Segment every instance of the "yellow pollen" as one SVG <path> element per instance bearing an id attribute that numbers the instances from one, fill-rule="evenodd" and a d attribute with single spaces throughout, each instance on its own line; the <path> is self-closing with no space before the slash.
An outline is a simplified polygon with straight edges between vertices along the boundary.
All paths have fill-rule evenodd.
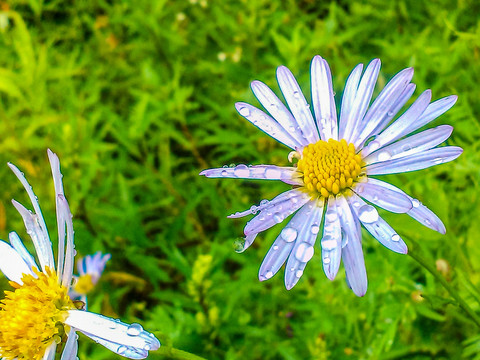
<path id="1" fill-rule="evenodd" d="M 94 285 L 92 280 L 92 276 L 90 274 L 86 274 L 78 277 L 77 281 L 74 286 L 74 291 L 82 295 L 86 295 L 89 292 L 94 288 Z"/>
<path id="2" fill-rule="evenodd" d="M 328 142 L 321 140 L 313 144 L 310 144 L 303 149 L 302 158 L 298 161 L 297 168 L 303 176 L 305 187 L 313 195 L 327 198 L 331 195 L 336 195 L 346 189 L 351 187 L 357 180 L 363 165 L 362 160 L 360 155 L 355 153 L 355 148 L 352 143 L 348 144 L 343 138 L 340 142 L 329 138 Z"/>
<path id="3" fill-rule="evenodd" d="M 74 304 L 68 295 L 68 289 L 60 285 L 55 271 L 47 267 L 44 273 L 34 270 L 36 276 L 24 274 L 22 278 L 23 286 L 13 282 L 9 283 L 16 289 L 12 291 L 5 291 L 5 297 L 0 303 L 0 357 L 7 360 L 18 359 L 25 359 L 38 360 L 42 359 L 47 348 L 51 345 L 53 341 L 60 342 L 66 331 L 63 324 L 68 314 L 67 311 L 75 308 Z"/>

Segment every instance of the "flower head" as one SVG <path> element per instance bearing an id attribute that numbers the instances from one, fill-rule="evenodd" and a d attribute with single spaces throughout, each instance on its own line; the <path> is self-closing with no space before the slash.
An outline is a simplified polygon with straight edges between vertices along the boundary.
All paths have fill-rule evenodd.
<path id="1" fill-rule="evenodd" d="M 14 231 L 9 234 L 10 244 L 0 240 L 0 269 L 9 280 L 14 290 L 5 292 L 5 297 L 0 303 L 0 357 L 5 360 L 22 359 L 54 359 L 57 347 L 65 342 L 61 359 L 77 359 L 77 330 L 118 354 L 133 359 L 142 359 L 147 357 L 148 351 L 158 349 L 160 344 L 153 334 L 147 332 L 138 324 L 129 325 L 100 315 L 81 310 L 79 304 L 72 300 L 69 294 L 71 288 L 74 257 L 74 246 L 72 217 L 67 200 L 65 199 L 58 157 L 49 150 L 48 154 L 53 174 L 56 196 L 58 235 L 58 258 L 55 264 L 50 238 L 35 194 L 20 170 L 10 163 L 9 166 L 24 186 L 32 203 L 34 212 L 29 211 L 22 205 L 14 200 L 11 201 L 23 218 L 27 232 L 31 238 L 37 254 L 38 262 L 31 256 L 18 235 Z"/>
<path id="2" fill-rule="evenodd" d="M 439 218 L 425 206 L 394 186 L 371 176 L 415 171 L 454 160 L 462 153 L 462 149 L 454 146 L 437 147 L 451 135 L 453 128 L 446 124 L 410 135 L 450 109 L 456 101 L 456 96 L 446 97 L 431 103 L 431 90 L 424 91 L 408 109 L 395 119 L 397 115 L 413 94 L 416 85 L 410 82 L 413 76 L 413 68 L 404 69 L 392 78 L 374 101 L 370 103 L 380 68 L 380 60 L 374 59 L 362 74 L 363 64 L 357 65 L 347 79 L 338 120 L 330 70 L 327 61 L 316 55 L 311 62 L 311 88 L 313 113 L 292 73 L 284 65 L 277 68 L 277 80 L 289 108 L 261 81 L 252 81 L 251 87 L 256 97 L 270 115 L 248 103 L 236 103 L 236 110 L 252 124 L 292 150 L 288 156 L 289 162 L 298 161 L 288 168 L 272 165 L 238 166 L 205 170 L 200 173 L 208 177 L 278 180 L 294 186 L 291 190 L 284 192 L 270 201 L 265 200 L 247 210 L 228 216 L 232 218 L 255 215 L 245 226 L 245 242 L 243 250 L 249 247 L 259 233 L 295 214 L 281 232 L 265 257 L 259 271 L 259 280 L 268 280 L 285 264 L 285 286 L 290 290 L 299 280 L 307 263 L 313 256 L 316 239 L 320 236 L 322 262 L 326 276 L 333 281 L 343 260 L 348 284 L 357 295 L 363 296 L 367 289 L 367 279 L 361 243 L 361 224 L 383 245 L 393 251 L 403 254 L 407 253 L 407 246 L 401 238 L 379 215 L 374 205 L 395 213 L 406 213 L 424 225 L 441 233 L 445 233 L 445 227 Z"/>
<path id="3" fill-rule="evenodd" d="M 75 276 L 76 281 L 72 287 L 70 295 L 72 298 L 81 297 L 84 302 L 86 301 L 86 296 L 95 286 L 98 282 L 105 268 L 106 264 L 111 258 L 110 254 L 102 254 L 101 252 L 97 252 L 93 255 L 88 255 L 78 260 L 77 265 L 78 276 Z"/>

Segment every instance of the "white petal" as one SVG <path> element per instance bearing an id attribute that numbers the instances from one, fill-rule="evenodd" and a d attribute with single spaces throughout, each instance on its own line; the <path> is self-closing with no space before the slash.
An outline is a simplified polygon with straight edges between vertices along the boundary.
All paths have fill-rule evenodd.
<path id="1" fill-rule="evenodd" d="M 385 186 L 385 182 L 371 178 L 368 178 L 366 183 L 359 183 L 355 186 L 354 191 L 363 198 L 376 205 L 394 213 L 407 213 L 413 206 L 409 198 L 404 194 L 392 190 L 387 186 Z"/>
<path id="2" fill-rule="evenodd" d="M 235 106 L 239 114 L 268 135 L 287 146 L 294 150 L 300 146 L 297 141 L 293 139 L 287 131 L 283 129 L 283 127 L 272 118 L 268 115 L 259 109 L 249 104 L 242 102 L 237 102 Z"/>
<path id="3" fill-rule="evenodd" d="M 308 104 L 295 78 L 288 68 L 284 66 L 277 67 L 277 80 L 283 95 L 304 136 L 308 141 L 310 143 L 315 143 L 320 139 Z"/>
<path id="4" fill-rule="evenodd" d="M 48 266 L 53 269 L 55 269 L 55 265 L 53 256 L 52 245 L 49 238 L 48 232 L 40 207 L 37 199 L 31 187 L 25 178 L 24 175 L 15 165 L 8 163 L 8 165 L 20 181 L 24 187 L 32 203 L 35 213 L 31 215 L 31 221 L 33 221 L 32 228 L 34 225 L 37 238 L 37 244 L 34 243 L 39 259 L 40 265 L 43 267 Z M 24 217 L 24 223 L 26 220 L 24 215 L 21 216 Z"/>
<path id="5" fill-rule="evenodd" d="M 431 99 L 431 90 L 424 91 L 410 107 L 407 111 L 388 127 L 362 150 L 363 157 L 380 148 L 393 142 L 410 133 L 409 128 L 413 122 L 417 121 L 427 107 Z"/>
<path id="6" fill-rule="evenodd" d="M 323 209 L 323 202 L 314 200 L 308 203 L 302 210 L 304 210 L 303 216 L 306 218 L 301 227 L 298 231 L 298 235 L 293 248 L 288 258 L 285 270 L 285 284 L 287 291 L 294 287 L 302 275 L 307 263 L 312 257 L 314 253 L 314 246 L 321 224 Z"/>
<path id="7" fill-rule="evenodd" d="M 377 211 L 373 206 L 369 205 L 356 195 L 354 193 L 348 200 L 352 210 L 358 219 L 371 235 L 379 241 L 383 245 L 389 249 L 397 253 L 406 254 L 408 250 L 406 245 L 401 238 L 379 215 Z"/>
<path id="8" fill-rule="evenodd" d="M 423 152 L 400 158 L 383 162 L 372 164 L 367 166 L 367 175 L 377 175 L 399 173 L 414 171 L 445 163 L 453 160 L 462 154 L 463 149 L 455 146 L 447 146 L 431 149 Z"/>
<path id="9" fill-rule="evenodd" d="M 350 126 L 349 122 L 350 114 L 352 110 L 356 95 L 361 75 L 363 68 L 363 64 L 358 64 L 352 71 L 347 80 L 345 87 L 341 104 L 340 120 L 339 125 L 339 138 L 344 138 L 345 133 Z M 351 132 L 350 128 L 349 130 L 347 131 Z"/>
<path id="10" fill-rule="evenodd" d="M 363 129 L 359 136 L 355 139 L 354 144 L 357 149 L 372 133 L 382 121 L 394 108 L 396 100 L 401 97 L 403 92 L 413 77 L 413 68 L 408 68 L 401 71 L 390 80 L 370 107 L 361 123 Z"/>
<path id="11" fill-rule="evenodd" d="M 71 283 L 73 273 L 74 261 L 75 250 L 74 243 L 74 235 L 72 219 L 72 215 L 67 201 L 63 195 L 59 194 L 57 196 L 57 202 L 58 216 L 57 220 L 60 224 L 63 223 L 66 228 L 66 246 L 64 266 L 63 270 L 62 279 L 62 285 L 68 288 Z"/>
<path id="12" fill-rule="evenodd" d="M 364 296 L 367 290 L 368 284 L 361 241 L 361 230 L 359 222 L 353 215 L 351 210 L 345 198 L 341 195 L 337 195 L 336 200 L 337 207 L 341 222 L 341 226 L 344 232 L 345 239 L 342 251 L 342 257 L 348 284 L 353 291 L 358 296 Z"/>
<path id="13" fill-rule="evenodd" d="M 137 349 L 142 352 L 153 350 L 157 350 L 160 346 L 160 344 L 153 334 L 147 332 L 138 324 L 133 324 L 129 325 L 119 321 L 96 314 L 84 311 L 76 310 L 68 310 L 68 317 L 65 321 L 66 324 L 82 332 L 88 336 L 124 346 L 128 349 L 132 348 Z"/>
<path id="14" fill-rule="evenodd" d="M 447 97 L 442 98 L 428 105 L 427 109 L 423 113 L 419 118 L 419 119 L 410 125 L 406 133 L 412 132 L 422 127 L 438 117 L 450 109 L 456 102 L 458 98 L 455 94 Z"/>
<path id="15" fill-rule="evenodd" d="M 240 164 L 230 168 L 229 167 L 217 168 L 204 170 L 198 175 L 203 175 L 209 178 L 232 178 L 255 179 L 280 180 L 288 184 L 295 185 L 303 185 L 303 181 L 294 167 L 280 167 L 273 165 L 259 165 L 249 166 L 242 164 Z"/>
<path id="16" fill-rule="evenodd" d="M 333 280 L 337 273 L 340 265 L 341 259 L 342 231 L 337 209 L 335 198 L 331 196 L 329 197 L 327 209 L 325 214 L 324 229 L 323 236 L 321 240 L 323 269 L 328 279 Z"/>
<path id="17" fill-rule="evenodd" d="M 0 240 L 0 271 L 11 281 L 13 281 L 21 285 L 24 283 L 21 280 L 23 274 L 34 275 L 31 269 L 18 252 L 6 242 Z"/>
<path id="18" fill-rule="evenodd" d="M 23 259 L 30 269 L 33 268 L 37 270 L 38 270 L 38 267 L 35 261 L 35 260 L 25 247 L 23 243 L 17 233 L 13 232 L 9 232 L 9 240 L 11 245 L 19 254 Z"/>
<path id="19" fill-rule="evenodd" d="M 294 189 L 279 195 L 266 205 L 260 212 L 260 213 L 247 223 L 244 230 L 244 234 L 248 236 L 249 234 L 261 232 L 283 221 L 284 219 L 304 205 L 310 198 L 306 192 Z"/>
<path id="20" fill-rule="evenodd" d="M 68 332 L 68 337 L 63 351 L 61 356 L 61 360 L 75 360 L 77 359 L 78 347 L 78 336 L 73 328 Z"/>
<path id="21" fill-rule="evenodd" d="M 334 96 L 331 73 L 327 62 L 318 55 L 313 58 L 311 65 L 311 81 L 312 101 L 318 130 L 322 140 L 327 141 L 331 138 L 338 141 L 337 117 Z"/>
<path id="22" fill-rule="evenodd" d="M 252 91 L 258 100 L 262 105 L 279 124 L 297 141 L 298 147 L 305 146 L 309 143 L 303 136 L 302 132 L 293 115 L 268 86 L 259 81 L 253 81 L 251 84 Z"/>
<path id="23" fill-rule="evenodd" d="M 372 153 L 362 160 L 367 164 L 370 164 L 399 158 L 415 154 L 433 148 L 446 140 L 451 134 L 453 130 L 453 127 L 448 125 L 441 125 L 441 126 L 423 131 L 417 134 L 413 135 L 382 148 Z"/>
<path id="24" fill-rule="evenodd" d="M 141 349 L 127 346 L 117 343 L 111 341 L 107 341 L 99 337 L 89 334 L 85 334 L 97 343 L 105 347 L 111 351 L 116 353 L 124 357 L 132 359 L 144 359 L 148 357 L 148 351 Z"/>
<path id="25" fill-rule="evenodd" d="M 51 342 L 53 343 L 47 348 L 43 357 L 43 360 L 54 360 L 56 352 L 57 345 L 55 342 Z"/>

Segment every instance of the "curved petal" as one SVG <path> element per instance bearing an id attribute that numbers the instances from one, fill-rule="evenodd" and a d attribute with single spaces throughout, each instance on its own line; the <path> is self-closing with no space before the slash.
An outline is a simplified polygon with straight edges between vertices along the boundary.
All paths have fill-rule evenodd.
<path id="1" fill-rule="evenodd" d="M 376 209 L 372 206 L 366 203 L 355 194 L 353 194 L 348 200 L 352 210 L 358 219 L 371 235 L 379 241 L 383 245 L 389 249 L 397 253 L 406 254 L 408 250 L 406 245 L 402 239 L 379 215 Z"/>
<path id="2" fill-rule="evenodd" d="M 281 126 L 288 132 L 290 136 L 296 140 L 299 148 L 308 144 L 308 142 L 304 137 L 302 131 L 294 117 L 283 103 L 267 85 L 262 82 L 256 80 L 251 83 L 251 88 L 255 96 L 262 105 Z"/>
<path id="3" fill-rule="evenodd" d="M 294 167 L 281 167 L 273 165 L 259 165 L 249 166 L 242 164 L 240 164 L 230 168 L 228 167 L 216 168 L 203 170 L 199 175 L 203 175 L 209 178 L 232 178 L 255 179 L 280 180 L 288 184 L 295 185 L 303 185 L 303 181 Z"/>
<path id="4" fill-rule="evenodd" d="M 458 98 L 456 95 L 452 95 L 440 99 L 435 101 L 430 104 L 419 118 L 419 119 L 410 125 L 407 131 L 409 133 L 414 131 L 422 127 L 430 122 L 440 116 L 454 106 Z"/>
<path id="5" fill-rule="evenodd" d="M 72 217 L 68 203 L 64 196 L 58 193 L 57 198 L 58 212 L 59 216 L 57 220 L 59 223 L 63 223 L 66 228 L 66 246 L 64 266 L 63 270 L 62 279 L 62 285 L 68 288 L 71 284 L 72 277 L 73 273 L 74 263 L 75 248 L 74 243 L 74 235 Z"/>
<path id="6" fill-rule="evenodd" d="M 249 104 L 242 102 L 238 102 L 234 105 L 239 114 L 258 128 L 276 140 L 280 142 L 294 150 L 299 146 L 299 145 L 282 126 L 278 123 L 272 118 L 259 109 Z"/>
<path id="7" fill-rule="evenodd" d="M 385 182 L 368 177 L 367 182 L 359 183 L 354 187 L 354 191 L 363 198 L 374 204 L 391 212 L 398 213 L 405 213 L 412 209 L 412 203 L 406 195 L 392 190 L 388 186 L 384 186 Z"/>
<path id="8" fill-rule="evenodd" d="M 431 149 L 445 141 L 451 134 L 453 130 L 453 127 L 448 125 L 442 125 L 435 128 L 429 129 L 403 139 L 392 144 L 384 147 L 372 153 L 362 160 L 368 165 L 369 164 L 386 161 L 411 155 L 427 150 Z"/>
<path id="9" fill-rule="evenodd" d="M 318 206 L 317 201 L 311 201 L 302 207 L 292 218 L 287 225 L 281 232 L 269 250 L 264 259 L 259 270 L 259 280 L 262 281 L 267 280 L 274 276 L 282 266 L 290 254 L 297 240 L 304 235 L 304 229 L 314 229 L 313 232 L 318 231 L 314 226 L 320 222 L 317 211 L 312 211 L 310 206 Z"/>
<path id="10" fill-rule="evenodd" d="M 308 261 L 313 257 L 314 251 L 314 246 L 321 223 L 323 211 L 323 202 L 316 203 L 316 200 L 304 206 L 305 212 L 303 216 L 309 220 L 303 222 L 303 226 L 299 230 L 297 239 L 293 248 L 289 255 L 285 269 L 285 286 L 287 290 L 289 290 L 294 287 L 302 275 Z"/>
<path id="11" fill-rule="evenodd" d="M 345 134 L 348 128 L 350 127 L 349 122 L 350 114 L 352 110 L 356 95 L 363 68 L 363 64 L 358 64 L 352 71 L 349 76 L 346 83 L 342 99 L 341 106 L 339 126 L 339 138 L 345 138 Z"/>
<path id="12" fill-rule="evenodd" d="M 335 198 L 330 195 L 328 202 L 327 208 L 325 216 L 323 236 L 321 240 L 323 269 L 328 279 L 333 280 L 338 272 L 341 260 L 342 231 Z"/>
<path id="13" fill-rule="evenodd" d="M 341 224 L 344 234 L 344 244 L 342 250 L 342 257 L 345 269 L 346 276 L 349 286 L 357 296 L 364 296 L 367 290 L 368 283 L 361 241 L 361 229 L 358 220 L 354 217 L 347 201 L 342 195 L 337 195 L 336 200 L 337 207 L 340 218 Z"/>
<path id="14" fill-rule="evenodd" d="M 451 161 L 455 159 L 462 154 L 463 150 L 462 148 L 454 146 L 444 146 L 446 147 L 435 148 L 419 153 L 404 157 L 369 165 L 366 167 L 367 171 L 367 175 L 376 175 L 400 173 L 414 171 L 423 169 Z"/>
<path id="15" fill-rule="evenodd" d="M 55 358 L 56 351 L 57 345 L 55 342 L 51 342 L 53 343 L 47 348 L 43 357 L 43 360 L 54 360 Z"/>
<path id="16" fill-rule="evenodd" d="M 320 139 L 308 104 L 295 78 L 288 68 L 284 66 L 279 66 L 277 69 L 277 80 L 283 95 L 302 132 L 305 139 L 307 139 L 309 143 L 315 143 Z"/>
<path id="17" fill-rule="evenodd" d="M 68 337 L 63 351 L 60 360 L 75 360 L 77 359 L 78 347 L 78 336 L 73 328 L 68 332 Z"/>
<path id="18" fill-rule="evenodd" d="M 290 190 L 285 197 L 285 193 L 281 194 L 268 203 L 265 207 L 261 208 L 260 213 L 257 215 L 247 223 L 244 229 L 244 234 L 248 236 L 253 233 L 259 233 L 283 221 L 287 217 L 296 211 L 306 203 L 309 201 L 310 197 L 307 193 L 296 189 L 294 190 Z"/>
<path id="19" fill-rule="evenodd" d="M 80 331 L 90 337 L 99 339 L 126 347 L 128 349 L 137 349 L 141 352 L 156 350 L 160 347 L 160 343 L 153 334 L 147 332 L 138 324 L 133 324 L 129 325 L 122 322 L 93 313 L 77 310 L 69 310 L 67 319 L 65 321 L 66 324 Z"/>
<path id="20" fill-rule="evenodd" d="M 23 274 L 34 275 L 31 269 L 18 252 L 6 242 L 0 240 L 0 271 L 11 281 L 13 281 L 21 285 L 23 284 L 22 280 Z"/>
<path id="21" fill-rule="evenodd" d="M 38 267 L 33 257 L 28 251 L 25 247 L 23 243 L 17 233 L 13 232 L 9 232 L 9 240 L 12 247 L 18 252 L 25 262 L 30 269 L 34 268 L 34 269 L 38 270 Z"/>
<path id="22" fill-rule="evenodd" d="M 316 124 L 322 140 L 327 141 L 331 138 L 338 141 L 338 135 L 337 118 L 331 74 L 327 61 L 317 55 L 313 59 L 311 65 L 311 87 L 313 107 L 316 119 Z"/>

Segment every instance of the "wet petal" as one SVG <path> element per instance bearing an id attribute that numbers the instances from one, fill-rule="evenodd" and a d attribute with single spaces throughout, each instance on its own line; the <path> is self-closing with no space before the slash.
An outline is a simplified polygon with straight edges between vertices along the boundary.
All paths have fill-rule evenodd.
<path id="1" fill-rule="evenodd" d="M 299 148 L 308 144 L 308 141 L 303 137 L 302 131 L 297 122 L 289 110 L 267 85 L 259 81 L 255 80 L 251 84 L 252 91 L 258 100 L 262 105 L 271 115 L 297 142 Z"/>
<path id="2" fill-rule="evenodd" d="M 408 250 L 406 245 L 401 238 L 387 222 L 380 217 L 377 211 L 373 206 L 369 205 L 356 195 L 354 193 L 348 200 L 352 210 L 367 231 L 383 245 L 389 249 L 397 253 L 406 254 Z"/>
<path id="3" fill-rule="evenodd" d="M 456 102 L 458 98 L 456 95 L 452 95 L 440 99 L 428 105 L 427 109 L 423 113 L 419 118 L 419 119 L 411 124 L 406 132 L 406 133 L 410 133 L 422 127 L 438 117 L 450 109 Z"/>
<path id="4" fill-rule="evenodd" d="M 18 253 L 23 259 L 30 269 L 34 267 L 38 271 L 38 267 L 33 257 L 28 251 L 25 247 L 23 243 L 17 233 L 13 232 L 9 232 L 9 240 L 11 245 Z"/>
<path id="5" fill-rule="evenodd" d="M 354 191 L 363 198 L 376 205 L 389 211 L 396 213 L 407 213 L 413 206 L 409 198 L 404 194 L 391 190 L 388 186 L 384 186 L 385 182 L 371 178 L 368 178 L 367 182 L 363 183 L 359 183 L 355 186 Z"/>
<path id="6" fill-rule="evenodd" d="M 338 140 L 337 118 L 331 74 L 330 69 L 327 62 L 318 55 L 313 58 L 311 65 L 311 81 L 312 101 L 316 120 L 316 124 L 322 140 L 327 141 L 331 138 Z"/>
<path id="7" fill-rule="evenodd" d="M 54 360 L 55 358 L 57 345 L 54 341 L 46 350 L 44 356 L 43 355 L 43 360 Z"/>
<path id="8" fill-rule="evenodd" d="M 304 207 L 304 212 L 303 216 L 308 219 L 298 231 L 298 235 L 293 248 L 289 255 L 285 269 L 285 284 L 287 291 L 294 287 L 302 275 L 308 261 L 313 257 L 314 251 L 314 246 L 321 224 L 323 209 L 323 202 L 311 201 L 306 205 Z"/>
<path id="9" fill-rule="evenodd" d="M 64 266 L 62 276 L 62 286 L 69 287 L 71 283 L 73 273 L 74 261 L 75 250 L 74 241 L 74 235 L 72 217 L 68 203 L 64 196 L 58 193 L 57 198 L 57 202 L 58 216 L 57 221 L 61 224 L 63 223 L 66 228 L 66 246 Z"/>
<path id="10" fill-rule="evenodd" d="M 60 360 L 75 360 L 77 359 L 78 347 L 78 336 L 73 328 L 68 332 L 68 337 Z"/>
<path id="11" fill-rule="evenodd" d="M 340 265 L 341 257 L 342 231 L 335 198 L 331 196 L 328 201 L 327 209 L 325 214 L 324 229 L 323 236 L 321 240 L 323 269 L 328 279 L 333 280 L 337 273 Z"/>
<path id="12" fill-rule="evenodd" d="M 431 149 L 445 141 L 451 134 L 453 130 L 453 127 L 448 125 L 442 125 L 435 128 L 429 129 L 396 142 L 380 149 L 367 156 L 363 161 L 367 164 L 386 161 L 411 155 L 427 150 Z"/>
<path id="13" fill-rule="evenodd" d="M 308 194 L 302 191 L 296 189 L 279 195 L 260 209 L 260 213 L 247 223 L 244 230 L 244 234 L 248 236 L 249 234 L 262 232 L 278 223 L 280 223 L 287 217 L 304 205 L 310 198 Z"/>
<path id="14" fill-rule="evenodd" d="M 283 95 L 302 132 L 305 139 L 307 139 L 309 143 L 315 143 L 320 139 L 308 104 L 295 78 L 288 68 L 284 66 L 277 67 L 277 80 Z"/>
<path id="15" fill-rule="evenodd" d="M 316 211 L 312 211 L 309 205 L 316 206 L 316 202 L 312 201 L 303 206 L 292 218 L 287 225 L 281 232 L 269 250 L 262 263 L 259 272 L 259 280 L 262 281 L 267 280 L 274 276 L 283 265 L 290 254 L 297 240 L 303 235 L 304 229 L 311 229 L 318 220 L 315 215 L 317 215 Z"/>
<path id="16" fill-rule="evenodd" d="M 339 138 L 343 138 L 349 124 L 350 113 L 351 113 L 355 99 L 359 83 L 363 68 L 363 64 L 358 64 L 352 71 L 347 80 L 345 87 L 341 104 L 340 120 L 339 125 Z"/>
<path id="17" fill-rule="evenodd" d="M 299 177 L 297 170 L 293 167 L 281 167 L 273 165 L 260 165 L 248 166 L 243 164 L 239 164 L 234 167 L 228 168 L 230 167 L 216 168 L 204 170 L 198 175 L 203 175 L 209 178 L 232 178 L 255 179 L 280 180 L 288 184 L 295 185 L 303 185 L 303 181 L 301 177 Z"/>
<path id="18" fill-rule="evenodd" d="M 258 128 L 273 138 L 294 150 L 300 146 L 283 128 L 283 127 L 272 118 L 259 109 L 249 104 L 242 102 L 238 102 L 234 105 L 241 116 L 242 116 Z"/>
<path id="19" fill-rule="evenodd" d="M 343 242 L 342 255 L 347 281 L 350 287 L 357 296 L 364 296 L 367 290 L 368 285 L 367 276 L 364 260 L 361 239 L 361 230 L 359 222 L 354 216 L 346 200 L 342 195 L 338 195 L 336 198 L 337 209 L 340 216 L 341 226 L 344 232 L 345 238 Z"/>
<path id="20" fill-rule="evenodd" d="M 451 161 L 455 159 L 462 154 L 463 149 L 455 146 L 448 146 L 444 147 L 436 148 L 419 153 L 392 160 L 382 162 L 369 165 L 366 167 L 367 171 L 367 175 L 377 175 L 399 173 L 414 171 L 423 169 Z"/>
<path id="21" fill-rule="evenodd" d="M 0 271 L 11 281 L 13 281 L 21 285 L 24 283 L 21 280 L 23 274 L 34 275 L 31 269 L 18 252 L 11 246 L 7 243 L 0 240 Z"/>
<path id="22" fill-rule="evenodd" d="M 112 343 L 118 345 L 125 346 L 125 350 L 132 349 L 136 349 L 141 353 L 145 353 L 145 351 L 156 350 L 160 347 L 160 344 L 153 334 L 147 332 L 138 324 L 133 324 L 129 325 L 119 321 L 96 314 L 84 311 L 76 310 L 68 310 L 68 317 L 65 321 L 66 324 L 82 332 L 86 335 L 90 337 L 103 340 L 106 343 Z M 117 353 L 124 355 L 117 349 Z"/>

